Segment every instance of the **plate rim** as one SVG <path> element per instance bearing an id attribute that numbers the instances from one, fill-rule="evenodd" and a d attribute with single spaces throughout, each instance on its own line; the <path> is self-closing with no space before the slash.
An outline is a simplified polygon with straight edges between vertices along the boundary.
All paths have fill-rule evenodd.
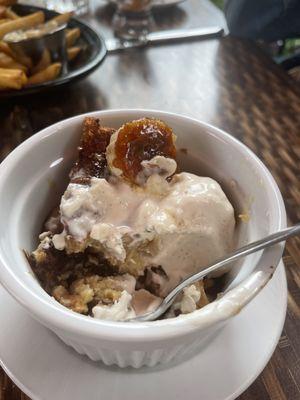
<path id="1" fill-rule="evenodd" d="M 268 353 L 268 355 L 262 365 L 257 371 L 254 375 L 236 389 L 235 393 L 234 393 L 223 400 L 234 400 L 248 389 L 260 375 L 268 364 L 270 360 L 278 345 L 284 326 L 286 318 L 288 301 L 288 291 L 287 276 L 285 270 L 285 265 L 282 258 L 277 268 L 282 276 L 281 277 L 282 283 L 285 289 L 284 292 L 284 305 L 280 323 L 280 328 L 277 333 L 276 338 L 272 344 Z"/>

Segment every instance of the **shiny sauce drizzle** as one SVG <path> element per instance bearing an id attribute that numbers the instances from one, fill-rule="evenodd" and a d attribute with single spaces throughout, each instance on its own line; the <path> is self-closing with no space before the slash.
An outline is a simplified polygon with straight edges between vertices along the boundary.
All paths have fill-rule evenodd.
<path id="1" fill-rule="evenodd" d="M 174 135 L 171 128 L 161 121 L 156 119 L 151 119 L 146 118 L 134 121 L 124 124 L 119 130 L 117 139 L 115 145 L 115 158 L 112 164 L 117 168 L 122 170 L 124 177 L 134 182 L 137 175 L 142 169 L 142 161 L 150 160 L 156 156 L 162 156 L 175 159 L 176 155 L 176 149 L 174 143 Z"/>

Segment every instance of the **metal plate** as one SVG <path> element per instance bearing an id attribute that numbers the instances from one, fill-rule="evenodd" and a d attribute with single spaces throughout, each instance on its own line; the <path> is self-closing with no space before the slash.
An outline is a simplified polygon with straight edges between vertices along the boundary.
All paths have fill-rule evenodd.
<path id="1" fill-rule="evenodd" d="M 81 32 L 81 36 L 78 43 L 84 47 L 84 49 L 72 63 L 70 64 L 68 72 L 61 74 L 57 79 L 28 87 L 18 90 L 6 90 L 0 92 L 0 99 L 20 96 L 37 93 L 78 80 L 89 74 L 101 64 L 105 57 L 107 52 L 104 39 L 89 26 L 75 18 L 71 18 L 68 24 L 68 28 L 79 28 Z M 58 15 L 57 12 L 37 7 L 18 4 L 13 7 L 14 11 L 20 15 L 25 15 L 42 10 L 45 14 L 46 20 Z"/>

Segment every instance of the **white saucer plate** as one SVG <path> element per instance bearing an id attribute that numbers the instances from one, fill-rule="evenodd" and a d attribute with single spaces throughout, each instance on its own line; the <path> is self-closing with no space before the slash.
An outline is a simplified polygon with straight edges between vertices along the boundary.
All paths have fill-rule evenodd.
<path id="1" fill-rule="evenodd" d="M 152 400 L 156 398 L 167 400 L 181 399 L 198 400 L 233 400 L 245 390 L 261 372 L 269 360 L 279 340 L 285 319 L 287 300 L 287 287 L 283 263 L 281 262 L 271 281 L 253 301 L 226 325 L 222 331 L 197 354 L 190 358 L 165 366 L 137 369 L 129 368 L 107 367 L 100 363 L 93 362 L 84 356 L 79 355 L 60 341 L 54 334 L 34 320 L 0 286 L 0 363 L 6 372 L 21 390 L 34 400 L 80 400 L 84 399 L 95 400 Z"/>

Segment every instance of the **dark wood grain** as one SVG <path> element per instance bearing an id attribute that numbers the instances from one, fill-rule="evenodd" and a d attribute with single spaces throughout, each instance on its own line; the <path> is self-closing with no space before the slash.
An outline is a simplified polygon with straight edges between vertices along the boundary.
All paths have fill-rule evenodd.
<path id="1" fill-rule="evenodd" d="M 0 154 L 1 160 L 15 147 L 32 134 L 45 127 L 64 118 L 96 109 L 133 107 L 162 109 L 186 114 L 211 123 L 226 130 L 249 146 L 270 168 L 285 198 L 289 222 L 294 223 L 300 219 L 300 87 L 276 65 L 253 43 L 228 37 L 223 39 L 156 47 L 108 56 L 103 65 L 87 79 L 71 86 L 43 95 L 5 102 L 0 108 L 1 135 L 0 140 Z M 261 375 L 238 400 L 300 400 L 300 238 L 288 241 L 284 256 L 289 288 L 287 317 L 280 341 L 271 360 Z M 179 7 L 155 15 L 158 29 L 188 26 L 224 25 L 223 16 L 207 1 L 190 0 Z M 92 25 L 106 36 L 111 36 L 110 25 L 112 9 L 95 2 L 92 15 L 89 19 Z M 0 400 L 23 400 L 27 399 L 2 371 L 0 371 Z"/>

